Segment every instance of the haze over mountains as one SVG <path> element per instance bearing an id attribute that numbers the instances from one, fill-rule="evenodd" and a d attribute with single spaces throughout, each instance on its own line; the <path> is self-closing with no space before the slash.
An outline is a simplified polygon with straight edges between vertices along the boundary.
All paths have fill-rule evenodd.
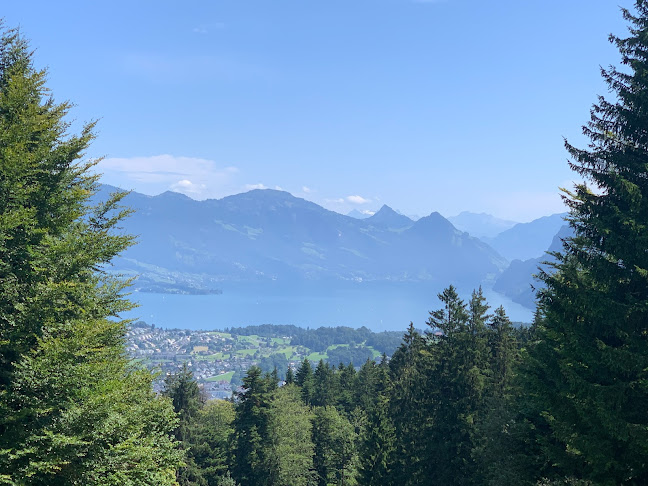
<path id="1" fill-rule="evenodd" d="M 482 241 L 458 230 L 437 212 L 415 222 L 385 206 L 368 219 L 360 220 L 329 211 L 313 203 L 293 196 L 286 192 L 271 190 L 255 190 L 217 200 L 196 201 L 182 195 L 168 192 L 154 197 L 131 193 L 124 202 L 137 211 L 126 223 L 125 230 L 140 235 L 139 244 L 128 250 L 115 265 L 120 271 L 142 274 L 139 285 L 192 290 L 223 288 L 231 281 L 268 282 L 291 284 L 303 281 L 429 281 L 467 285 L 494 277 L 507 267 L 508 262 Z"/>
<path id="2" fill-rule="evenodd" d="M 451 284 L 468 291 L 481 285 L 491 287 L 527 306 L 533 306 L 532 299 L 517 297 L 527 290 L 533 268 L 525 278 L 523 273 L 534 265 L 515 263 L 516 277 L 511 277 L 510 260 L 517 256 L 540 256 L 554 237 L 556 223 L 562 220 L 560 214 L 525 224 L 517 224 L 484 241 L 456 228 L 448 219 L 436 212 L 415 221 L 385 205 L 373 215 L 362 219 L 329 211 L 314 203 L 281 191 L 265 189 L 252 191 L 215 200 L 197 201 L 181 194 L 168 192 L 153 197 L 133 192 L 126 197 L 124 203 L 136 211 L 124 224 L 124 231 L 138 235 L 138 243 L 114 262 L 114 271 L 138 277 L 135 286 L 140 291 L 189 294 L 227 293 L 231 287 L 276 288 L 288 293 L 301 291 L 305 288 L 323 289 L 346 285 L 369 289 L 372 284 L 398 285 L 423 284 L 434 293 Z M 478 226 L 483 234 L 493 234 L 494 228 L 511 226 L 512 222 L 499 220 L 488 215 L 472 215 L 462 212 L 460 224 Z M 109 186 L 102 186 L 99 198 L 116 189 Z"/>
<path id="3" fill-rule="evenodd" d="M 465 211 L 456 216 L 447 218 L 456 228 L 469 233 L 473 236 L 480 238 L 485 237 L 494 237 L 506 230 L 507 230 L 519 223 L 513 221 L 501 219 L 485 213 L 476 213 Z"/>

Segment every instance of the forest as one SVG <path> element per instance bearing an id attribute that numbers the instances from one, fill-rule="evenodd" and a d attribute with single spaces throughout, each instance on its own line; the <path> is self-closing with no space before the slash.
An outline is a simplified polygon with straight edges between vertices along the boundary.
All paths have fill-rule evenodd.
<path id="1" fill-rule="evenodd" d="M 636 0 L 634 11 L 622 10 L 630 29 L 627 37 L 609 36 L 621 55 L 622 68 L 601 69 L 612 96 L 598 98 L 582 131 L 590 142 L 584 150 L 565 142 L 572 170 L 584 180 L 563 193 L 573 234 L 539 275 L 544 287 L 538 291 L 536 317 L 530 327 L 515 329 L 503 308 L 491 309 L 479 288 L 465 303 L 451 284 L 440 294 L 427 322 L 411 324 L 392 357 L 350 364 L 312 363 L 306 359 L 280 381 L 277 372 L 251 367 L 231 401 L 207 401 L 187 367 L 165 377 L 162 393 L 153 392 L 154 375 L 125 354 L 125 338 L 129 323 L 118 316 L 134 306 L 127 294 L 130 281 L 107 271 L 110 261 L 136 241 L 119 226 L 131 211 L 121 203 L 126 193 L 118 192 L 98 203 L 91 202 L 100 181 L 85 153 L 97 133 L 94 121 L 71 134 L 70 102 L 56 102 L 46 85 L 47 71 L 34 66 L 33 50 L 18 29 L 3 28 L 0 37 L 0 485 L 212 485 L 225 486 L 318 485 L 648 485 L 648 1 Z M 312 346 L 327 347 L 328 333 L 316 331 L 297 336 Z M 339 328 L 357 343 L 364 331 Z"/>

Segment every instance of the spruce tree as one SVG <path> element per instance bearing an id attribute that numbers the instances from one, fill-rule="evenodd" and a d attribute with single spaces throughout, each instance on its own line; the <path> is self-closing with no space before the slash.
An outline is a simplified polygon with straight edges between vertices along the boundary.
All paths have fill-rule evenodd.
<path id="1" fill-rule="evenodd" d="M 243 390 L 238 393 L 234 424 L 233 445 L 232 476 L 243 486 L 262 486 L 270 484 L 268 454 L 270 450 L 268 446 L 269 435 L 268 426 L 272 392 L 275 387 L 268 376 L 263 377 L 260 368 L 253 366 L 248 370 L 247 374 L 243 379 Z"/>
<path id="2" fill-rule="evenodd" d="M 192 447 L 195 443 L 195 419 L 204 404 L 201 391 L 195 378 L 185 362 L 180 370 L 167 376 L 164 381 L 163 395 L 169 397 L 179 418 L 179 423 L 174 432 L 175 437 L 180 443 L 180 447 L 186 451 L 185 465 L 177 470 L 176 477 L 180 486 L 206 485 L 207 481 L 203 477 L 202 472 L 195 462 Z"/>
<path id="3" fill-rule="evenodd" d="M 310 486 L 314 484 L 315 473 L 313 463 L 313 453 L 314 447 L 311 434 L 312 426 L 312 413 L 309 407 L 301 401 L 300 390 L 294 385 L 287 385 L 275 391 L 269 411 L 268 435 L 270 439 L 265 444 L 268 466 L 269 484 L 276 486 Z"/>
<path id="4" fill-rule="evenodd" d="M 648 321 L 648 114 L 648 1 L 636 0 L 634 13 L 623 9 L 623 16 L 629 23 L 629 36 L 623 37 L 609 36 L 621 53 L 623 69 L 602 69 L 602 75 L 615 99 L 600 98 L 591 111 L 591 120 L 582 130 L 591 142 L 586 150 L 566 144 L 572 158 L 571 167 L 586 180 L 563 197 L 570 210 L 568 219 L 575 237 L 565 240 L 563 254 L 557 254 L 553 271 L 541 274 L 547 289 L 541 292 L 539 304 L 541 318 L 527 368 L 528 392 L 534 397 L 538 413 L 550 431 L 543 441 L 544 454 L 557 475 L 590 480 L 596 484 L 648 484 Z"/>
<path id="5" fill-rule="evenodd" d="M 316 407 L 314 410 L 313 427 L 312 431 L 314 447 L 314 465 L 317 476 L 317 485 L 322 486 L 327 486 L 331 484 L 342 486 L 355 484 L 356 466 L 357 468 L 356 434 L 351 423 L 332 406 Z"/>
<path id="6" fill-rule="evenodd" d="M 488 369 L 488 359 L 485 332 L 485 326 L 487 306 L 481 290 L 474 292 L 468 306 L 460 299 L 454 287 L 450 286 L 438 296 L 445 307 L 430 313 L 428 324 L 433 330 L 440 329 L 440 335 L 436 333 L 428 334 L 429 343 L 427 347 L 432 356 L 432 365 L 427 385 L 431 391 L 425 405 L 430 424 L 426 457 L 427 470 L 426 474 L 428 484 L 461 485 L 474 484 L 476 468 L 474 457 L 476 426 L 483 408 L 483 395 Z"/>
<path id="7" fill-rule="evenodd" d="M 175 469 L 181 458 L 170 435 L 177 422 L 169 401 L 153 394 L 151 373 L 133 366 L 125 352 L 126 322 L 117 317 L 132 306 L 122 295 L 128 283 L 101 270 L 118 254 L 132 243 L 132 237 L 119 233 L 119 222 L 129 212 L 118 204 L 125 194 L 116 194 L 96 206 L 89 200 L 98 187 L 98 176 L 92 174 L 93 161 L 84 161 L 84 153 L 94 137 L 92 123 L 84 126 L 79 135 L 68 134 L 70 103 L 56 103 L 46 88 L 46 72 L 33 67 L 32 53 L 26 41 L 14 30 L 0 30 L 0 482 L 22 485 L 112 484 L 167 485 L 175 484 Z"/>
<path id="8" fill-rule="evenodd" d="M 427 384 L 428 372 L 431 368 L 429 358 L 431 354 L 423 352 L 425 343 L 423 336 L 416 330 L 411 322 L 401 345 L 394 354 L 390 362 L 390 376 L 388 392 L 389 402 L 389 411 L 395 430 L 395 440 L 391 475 L 395 484 L 410 485 L 422 484 L 425 465 L 425 449 L 428 443 L 425 408 L 426 398 L 429 392 Z"/>

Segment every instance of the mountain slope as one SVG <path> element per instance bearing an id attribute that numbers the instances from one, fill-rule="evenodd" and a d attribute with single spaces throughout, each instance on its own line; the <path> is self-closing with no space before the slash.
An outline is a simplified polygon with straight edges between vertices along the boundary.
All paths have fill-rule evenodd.
<path id="1" fill-rule="evenodd" d="M 520 223 L 492 238 L 481 238 L 503 256 L 511 261 L 516 259 L 524 260 L 541 257 L 550 245 L 554 236 L 565 223 L 564 219 L 566 212 L 540 218 L 528 223 Z"/>
<path id="2" fill-rule="evenodd" d="M 139 236 L 139 244 L 128 250 L 115 264 L 114 270 L 130 275 L 141 275 L 137 285 L 144 290 L 197 293 L 226 287 L 231 282 L 271 282 L 277 285 L 297 285 L 301 282 L 364 281 L 429 281 L 477 286 L 484 279 L 500 273 L 508 263 L 486 244 L 454 228 L 451 223 L 436 212 L 415 222 L 385 206 L 370 218 L 359 220 L 324 209 L 316 204 L 293 196 L 286 192 L 271 190 L 255 190 L 217 200 L 197 201 L 176 193 L 166 193 L 153 197 L 131 192 L 123 202 L 136 210 L 123 229 Z"/>
<path id="3" fill-rule="evenodd" d="M 497 218 L 489 214 L 483 213 L 476 213 L 465 211 L 456 216 L 450 217 L 447 219 L 459 230 L 467 232 L 473 236 L 479 238 L 487 237 L 488 238 L 494 238 L 499 234 L 511 228 L 517 224 L 516 222 Z"/>
<path id="4" fill-rule="evenodd" d="M 535 308 L 535 293 L 533 288 L 540 289 L 543 284 L 532 276 L 539 273 L 541 267 L 547 269 L 543 262 L 551 262 L 555 260 L 548 252 L 561 252 L 563 248 L 562 245 L 562 240 L 573 236 L 573 230 L 567 225 L 563 225 L 553 239 L 546 253 L 540 257 L 522 261 L 518 260 L 512 261 L 510 265 L 498 278 L 493 287 L 494 290 L 505 295 L 515 302 L 529 308 Z"/>

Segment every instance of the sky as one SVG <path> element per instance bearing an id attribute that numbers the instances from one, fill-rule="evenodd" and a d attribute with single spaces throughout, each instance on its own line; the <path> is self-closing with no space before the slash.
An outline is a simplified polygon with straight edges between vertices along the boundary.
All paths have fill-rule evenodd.
<path id="1" fill-rule="evenodd" d="M 466 210 L 522 222 L 564 210 L 558 188 L 571 188 L 576 176 L 568 167 L 564 139 L 582 147 L 588 143 L 580 132 L 598 95 L 609 95 L 600 75 L 600 66 L 618 65 L 619 56 L 607 35 L 627 33 L 618 6 L 631 8 L 630 0 L 322 0 L 48 1 L 6 2 L 0 12 L 7 27 L 18 27 L 35 50 L 35 66 L 48 68 L 48 86 L 56 100 L 74 102 L 72 132 L 88 121 L 98 120 L 97 137 L 86 154 L 91 158 L 105 157 L 98 166 L 106 183 L 152 195 L 171 189 L 197 199 L 218 198 L 256 188 L 282 189 L 338 212 L 374 211 L 386 204 L 406 214 L 422 216 L 437 211 L 448 217 Z"/>

